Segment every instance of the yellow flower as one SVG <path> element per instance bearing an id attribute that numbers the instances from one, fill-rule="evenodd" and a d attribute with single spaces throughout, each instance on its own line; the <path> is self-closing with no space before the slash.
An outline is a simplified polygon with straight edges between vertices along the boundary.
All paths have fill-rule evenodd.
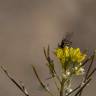
<path id="1" fill-rule="evenodd" d="M 56 57 L 59 59 L 60 59 L 61 62 L 64 63 L 69 60 L 70 61 L 80 63 L 85 59 L 86 55 L 81 52 L 79 48 L 72 48 L 71 46 L 71 48 L 67 46 L 63 47 L 65 48 L 57 48 L 55 52 Z"/>
<path id="2" fill-rule="evenodd" d="M 84 71 L 83 67 L 80 67 L 82 63 L 82 61 L 86 58 L 86 54 L 82 53 L 79 48 L 74 48 L 66 46 L 63 48 L 58 48 L 55 50 L 55 54 L 56 56 L 60 61 L 62 68 L 63 69 L 66 71 L 70 70 L 69 71 L 71 74 L 72 70 L 74 70 L 74 74 L 77 75 L 81 75 L 85 72 Z"/>
<path id="3" fill-rule="evenodd" d="M 63 58 L 63 50 L 61 48 L 57 48 L 55 52 L 55 55 L 58 56 L 56 57 L 60 59 Z"/>
<path id="4" fill-rule="evenodd" d="M 77 62 L 80 63 L 81 62 L 85 59 L 86 55 L 82 53 L 81 53 L 79 48 L 75 48 L 77 49 L 73 49 L 73 53 L 72 57 L 71 57 L 73 62 Z"/>
<path id="5" fill-rule="evenodd" d="M 65 57 L 69 57 L 69 47 L 65 46 L 63 50 Z"/>

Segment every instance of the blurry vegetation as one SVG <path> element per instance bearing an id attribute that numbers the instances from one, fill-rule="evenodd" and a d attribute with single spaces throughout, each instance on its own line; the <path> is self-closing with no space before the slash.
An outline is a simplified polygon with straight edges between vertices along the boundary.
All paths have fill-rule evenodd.
<path id="1" fill-rule="evenodd" d="M 41 80 L 39 75 L 35 67 L 35 66 L 32 65 L 32 66 L 34 73 L 36 76 L 38 80 L 38 81 L 44 90 L 51 96 L 81 96 L 86 86 L 89 85 L 90 81 L 92 81 L 92 77 L 96 70 L 96 68 L 91 67 L 93 66 L 93 64 L 95 56 L 95 50 L 91 56 L 86 53 L 88 52 L 81 52 L 80 48 L 73 48 L 72 46 L 72 42 L 68 41 L 67 39 L 63 39 L 62 41 L 54 51 L 53 53 L 55 57 L 56 57 L 59 62 L 59 63 L 61 70 L 60 68 L 60 72 L 59 76 L 55 67 L 56 65 L 50 55 L 50 49 L 49 45 L 47 49 L 44 48 L 44 54 L 47 61 L 47 66 L 49 70 L 50 76 L 48 79 L 48 80 L 51 79 L 53 80 L 56 87 L 58 91 L 58 94 L 56 94 L 50 91 L 49 85 L 48 87 L 47 84 L 46 84 Z M 1 68 L 9 79 L 26 95 L 24 96 L 30 96 L 27 90 L 24 85 L 25 84 L 18 84 L 14 78 L 12 78 L 5 68 L 2 65 Z M 76 78 L 74 77 L 78 77 L 81 78 L 82 81 L 76 86 L 73 87 L 75 88 L 70 88 L 74 85 L 72 85 L 72 80 Z M 85 68 L 86 66 L 87 64 L 87 68 Z"/>

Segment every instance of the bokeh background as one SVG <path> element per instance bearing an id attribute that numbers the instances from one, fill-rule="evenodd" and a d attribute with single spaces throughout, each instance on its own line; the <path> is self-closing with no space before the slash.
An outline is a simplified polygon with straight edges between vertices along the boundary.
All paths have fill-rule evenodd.
<path id="1" fill-rule="evenodd" d="M 42 79 L 46 79 L 47 78 L 46 73 L 48 73 L 47 70 L 46 66 L 44 65 L 46 62 L 43 53 L 43 47 L 47 47 L 48 44 L 52 45 L 51 46 L 51 51 L 53 51 L 56 47 L 58 42 L 60 42 L 65 36 L 67 32 L 74 32 L 74 34 L 72 38 L 73 44 L 74 46 L 79 47 L 82 49 L 87 48 L 91 50 L 95 49 L 96 47 L 96 0 L 0 0 L 0 65 L 4 65 L 10 73 L 12 77 L 14 77 L 19 83 L 20 79 L 25 85 L 31 95 L 32 96 L 47 96 L 47 94 L 41 89 L 37 80 L 33 73 L 31 65 L 34 64 L 37 68 L 40 75 Z M 0 70 L 0 96 L 24 96 L 20 90 L 6 77 L 4 73 Z M 96 78 L 94 75 L 94 80 L 92 84 L 87 88 L 83 95 L 84 96 L 95 96 L 96 94 Z"/>

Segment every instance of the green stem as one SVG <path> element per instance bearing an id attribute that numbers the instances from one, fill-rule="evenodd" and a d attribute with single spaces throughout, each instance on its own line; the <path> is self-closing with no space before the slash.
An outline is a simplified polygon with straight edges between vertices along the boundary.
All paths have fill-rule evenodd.
<path id="1" fill-rule="evenodd" d="M 61 85 L 60 92 L 60 96 L 63 96 L 63 92 L 65 80 L 63 79 L 62 78 Z"/>

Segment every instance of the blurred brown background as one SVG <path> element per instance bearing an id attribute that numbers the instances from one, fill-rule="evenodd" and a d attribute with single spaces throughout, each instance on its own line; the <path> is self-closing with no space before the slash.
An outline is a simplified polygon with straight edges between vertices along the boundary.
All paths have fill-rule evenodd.
<path id="1" fill-rule="evenodd" d="M 4 64 L 4 65 L 14 78 L 19 82 L 18 80 L 22 80 L 32 96 L 47 96 L 45 92 L 38 87 L 39 85 L 36 78 L 33 73 L 31 66 L 31 64 L 35 64 L 42 79 L 44 78 L 45 80 L 46 76 L 46 69 L 44 65 L 45 61 L 46 63 L 43 53 L 43 46 L 47 47 L 48 44 L 50 44 L 52 50 L 56 47 L 58 42 L 65 36 L 66 32 L 74 32 L 73 39 L 73 44 L 74 46 L 82 48 L 82 49 L 87 48 L 91 50 L 96 48 L 95 42 L 96 40 L 96 0 L 0 0 L 0 65 Z M 0 96 L 23 96 L 23 95 L 10 80 L 6 77 L 4 73 L 0 70 Z M 94 81 L 86 90 L 86 92 L 84 92 L 83 96 L 95 96 L 96 92 L 95 93 L 96 84 L 96 80 L 94 80 Z"/>

